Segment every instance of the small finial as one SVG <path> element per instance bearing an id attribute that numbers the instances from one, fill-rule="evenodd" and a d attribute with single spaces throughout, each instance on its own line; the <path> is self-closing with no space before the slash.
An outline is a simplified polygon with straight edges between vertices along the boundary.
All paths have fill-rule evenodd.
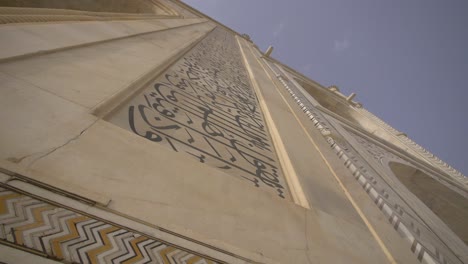
<path id="1" fill-rule="evenodd" d="M 355 93 L 351 93 L 346 99 L 346 101 L 351 102 L 356 95 Z"/>
<path id="2" fill-rule="evenodd" d="M 330 86 L 329 85 L 328 89 L 333 92 L 337 92 L 338 91 L 339 92 L 340 91 L 338 87 L 334 85 Z"/>
<path id="3" fill-rule="evenodd" d="M 264 54 L 264 57 L 269 57 L 273 51 L 273 47 L 271 46 L 270 45 Z"/>

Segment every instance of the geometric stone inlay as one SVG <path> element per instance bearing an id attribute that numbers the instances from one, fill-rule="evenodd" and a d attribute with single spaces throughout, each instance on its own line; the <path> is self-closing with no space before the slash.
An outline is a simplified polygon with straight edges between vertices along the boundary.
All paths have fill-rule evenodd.
<path id="1" fill-rule="evenodd" d="M 104 221 L 92 218 L 70 210 L 62 208 L 17 192 L 0 187 L 0 239 L 44 254 L 51 258 L 60 260 L 70 263 L 159 263 L 163 264 L 172 263 L 183 263 L 210 264 L 218 262 L 173 246 Z"/>
<path id="2" fill-rule="evenodd" d="M 250 84 L 237 43 L 233 34 L 221 28 L 217 28 L 163 74 L 150 83 L 141 93 L 119 108 L 108 120 L 113 123 L 155 143 L 161 144 L 174 151 L 189 155 L 200 162 L 219 169 L 227 173 L 249 181 L 255 186 L 274 193 L 283 198 L 290 197 L 268 132 L 255 94 Z"/>

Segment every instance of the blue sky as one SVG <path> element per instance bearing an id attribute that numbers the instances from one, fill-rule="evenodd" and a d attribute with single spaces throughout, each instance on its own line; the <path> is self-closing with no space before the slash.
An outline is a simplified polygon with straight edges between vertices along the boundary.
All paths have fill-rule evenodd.
<path id="1" fill-rule="evenodd" d="M 288 1 L 272 0 L 183 0 L 188 4 L 239 32 L 249 34 L 255 43 L 264 51 L 270 44 L 275 48 L 272 56 L 325 86 L 337 85 L 344 94 L 357 93 L 356 100 L 362 102 L 366 108 L 400 131 L 407 133 L 409 137 L 463 173 L 468 176 L 468 122 L 468 16 L 468 0 L 394 0 L 390 1 L 376 0 L 292 0 Z"/>

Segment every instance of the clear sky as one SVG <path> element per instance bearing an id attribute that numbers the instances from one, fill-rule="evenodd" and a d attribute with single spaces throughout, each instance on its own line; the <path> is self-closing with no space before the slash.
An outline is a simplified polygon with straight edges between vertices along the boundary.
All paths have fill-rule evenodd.
<path id="1" fill-rule="evenodd" d="M 188 4 L 239 32 L 249 34 L 255 43 L 263 50 L 270 45 L 275 47 L 272 56 L 325 86 L 337 85 L 344 94 L 357 93 L 356 100 L 362 102 L 366 108 L 400 131 L 407 133 L 409 137 L 463 173 L 468 176 L 468 103 L 468 0 L 462 0 L 292 0 L 286 1 L 272 0 L 183 0 Z"/>

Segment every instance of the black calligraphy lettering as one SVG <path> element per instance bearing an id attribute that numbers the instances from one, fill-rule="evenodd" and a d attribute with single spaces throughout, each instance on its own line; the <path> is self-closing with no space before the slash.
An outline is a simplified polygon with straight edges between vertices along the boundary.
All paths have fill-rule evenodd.
<path id="1" fill-rule="evenodd" d="M 130 131 L 153 142 L 162 142 L 175 151 L 183 151 L 203 163 L 249 181 L 256 187 L 265 188 L 274 192 L 281 197 L 285 196 L 284 180 L 278 166 L 269 135 L 266 131 L 262 113 L 258 106 L 258 100 L 250 84 L 247 73 L 241 59 L 240 51 L 233 36 L 223 29 L 216 29 L 145 89 L 142 94 L 130 100 L 127 110 Z M 183 131 L 175 133 L 176 130 Z"/>
<path id="2" fill-rule="evenodd" d="M 185 129 L 187 133 L 189 136 L 188 142 L 191 144 L 195 142 L 194 138 L 192 136 L 187 129 Z"/>

